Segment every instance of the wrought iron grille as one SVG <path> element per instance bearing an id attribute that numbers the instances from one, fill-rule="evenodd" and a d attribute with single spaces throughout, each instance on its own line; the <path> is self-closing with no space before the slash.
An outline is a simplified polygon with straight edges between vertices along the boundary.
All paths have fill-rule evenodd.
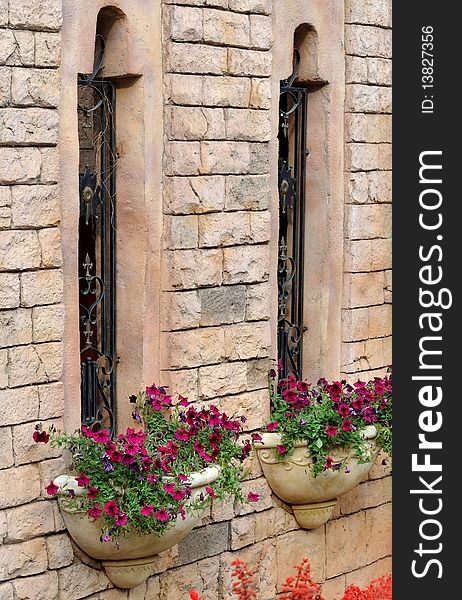
<path id="1" fill-rule="evenodd" d="M 278 266 L 278 353 L 281 377 L 285 378 L 291 373 L 300 378 L 302 374 L 302 341 L 304 330 L 303 320 L 304 292 L 305 195 L 306 178 L 307 132 L 308 89 L 293 84 L 298 76 L 299 53 L 295 52 L 294 71 L 290 78 L 281 82 L 280 95 L 279 142 L 279 243 Z"/>
<path id="2" fill-rule="evenodd" d="M 116 302 L 115 287 L 116 277 L 116 169 L 115 126 L 115 89 L 111 82 L 97 77 L 103 66 L 104 40 L 98 35 L 99 49 L 96 55 L 96 66 L 92 75 L 78 78 L 78 100 L 80 169 L 79 266 L 79 296 L 81 387 L 81 419 L 83 424 L 93 429 L 107 427 L 112 434 L 115 429 L 115 395 L 116 341 L 115 324 Z"/>

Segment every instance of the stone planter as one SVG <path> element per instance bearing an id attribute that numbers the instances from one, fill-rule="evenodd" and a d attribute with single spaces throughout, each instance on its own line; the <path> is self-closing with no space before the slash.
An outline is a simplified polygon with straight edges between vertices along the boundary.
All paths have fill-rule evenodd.
<path id="1" fill-rule="evenodd" d="M 380 451 L 374 440 L 376 433 L 375 427 L 370 426 L 365 429 L 364 437 L 368 442 L 370 453 L 370 461 L 363 463 L 359 463 L 352 448 L 339 449 L 330 455 L 335 463 L 341 462 L 350 468 L 350 473 L 345 473 L 345 467 L 338 470 L 328 470 L 314 478 L 311 467 L 312 459 L 305 442 L 296 442 L 293 454 L 282 461 L 275 456 L 275 449 L 277 445 L 282 443 L 280 433 L 262 433 L 262 442 L 256 446 L 257 456 L 266 479 L 273 492 L 287 505 L 301 527 L 305 529 L 313 529 L 326 523 L 333 513 L 338 497 L 354 488 L 366 477 Z"/>
<path id="2" fill-rule="evenodd" d="M 99 520 L 90 519 L 84 511 L 72 511 L 64 506 L 62 500 L 58 498 L 58 502 L 61 514 L 71 537 L 82 550 L 91 557 L 101 561 L 108 577 L 116 587 L 127 589 L 137 586 L 146 580 L 153 572 L 156 555 L 178 544 L 194 527 L 201 520 L 204 510 L 187 510 L 185 521 L 178 517 L 162 536 L 146 535 L 132 535 L 128 537 L 120 536 L 116 542 L 100 542 L 101 528 Z M 192 492 L 190 502 L 196 500 L 201 493 L 205 493 L 205 487 L 217 479 L 220 473 L 219 467 L 211 466 L 198 473 L 193 473 L 189 479 Z M 76 494 L 82 493 L 82 488 L 78 487 L 74 477 L 67 475 L 56 477 L 54 481 L 62 493 L 73 488 Z"/>

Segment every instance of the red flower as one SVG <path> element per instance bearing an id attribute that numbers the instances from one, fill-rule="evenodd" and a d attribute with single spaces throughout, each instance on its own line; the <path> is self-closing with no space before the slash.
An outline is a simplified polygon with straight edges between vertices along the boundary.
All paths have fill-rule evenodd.
<path id="1" fill-rule="evenodd" d="M 48 495 L 53 495 L 57 493 L 59 488 L 55 485 L 53 481 L 49 481 L 51 482 L 47 485 L 45 489 L 46 489 Z"/>
<path id="2" fill-rule="evenodd" d="M 33 434 L 33 438 L 36 443 L 48 443 L 49 439 L 49 434 L 47 433 L 48 432 L 35 430 Z"/>
<path id="3" fill-rule="evenodd" d="M 284 454 L 288 451 L 287 450 L 286 446 L 281 444 L 282 445 L 277 445 L 276 449 L 278 453 L 283 454 Z"/>
<path id="4" fill-rule="evenodd" d="M 100 517 L 102 513 L 102 510 L 97 503 L 94 506 L 87 510 L 90 517 L 92 517 L 96 519 Z"/>
<path id="5" fill-rule="evenodd" d="M 87 493 L 87 497 L 91 500 L 95 500 L 98 492 L 98 489 L 93 487 L 89 487 Z"/>
<path id="6" fill-rule="evenodd" d="M 180 395 L 178 395 L 179 405 L 185 407 L 189 406 L 190 402 L 189 404 L 187 397 L 184 397 Z"/>
<path id="7" fill-rule="evenodd" d="M 143 516 L 147 516 L 151 515 L 154 511 L 154 507 L 151 505 L 145 504 L 140 508 L 140 512 Z"/>
<path id="8" fill-rule="evenodd" d="M 325 464 L 325 469 L 327 470 L 331 468 L 333 463 L 333 459 L 332 458 L 328 456 L 326 459 Z"/>
<path id="9" fill-rule="evenodd" d="M 148 481 L 152 484 L 154 484 L 158 482 L 158 477 L 154 475 L 150 474 L 148 474 L 147 477 Z"/>
<path id="10" fill-rule="evenodd" d="M 119 516 L 119 509 L 115 501 L 109 501 L 104 505 L 104 510 L 108 516 L 115 517 Z"/>
<path id="11" fill-rule="evenodd" d="M 332 437 L 336 435 L 337 433 L 337 427 L 329 425 L 328 424 L 326 431 L 327 435 L 330 437 Z"/>
<path id="12" fill-rule="evenodd" d="M 266 425 L 267 432 L 274 432 L 278 427 L 278 423 L 276 422 L 271 422 Z"/>
<path id="13" fill-rule="evenodd" d="M 341 427 L 342 429 L 342 431 L 350 431 L 354 430 L 354 428 L 350 419 L 344 419 L 344 420 Z"/>
<path id="14" fill-rule="evenodd" d="M 165 509 L 161 509 L 161 510 L 156 511 L 155 514 L 156 517 L 159 521 L 164 522 L 168 520 L 169 519 L 169 515 L 167 511 Z"/>
<path id="15" fill-rule="evenodd" d="M 184 490 L 176 490 L 172 492 L 171 495 L 174 500 L 181 500 L 185 497 L 186 493 Z"/>
<path id="16" fill-rule="evenodd" d="M 96 432 L 91 435 L 92 438 L 99 443 L 107 443 L 110 439 L 109 433 L 108 433 L 107 429 L 103 429 L 100 431 Z"/>
<path id="17" fill-rule="evenodd" d="M 213 489 L 207 486 L 205 489 L 205 490 L 210 497 L 215 498 L 216 498 L 216 495 Z"/>
<path id="18" fill-rule="evenodd" d="M 260 496 L 261 495 L 250 492 L 248 494 L 248 501 L 251 502 L 257 502 L 260 500 Z"/>
<path id="19" fill-rule="evenodd" d="M 128 519 L 128 515 L 122 513 L 118 515 L 115 520 L 115 524 L 118 526 L 123 526 L 127 523 Z"/>
<path id="20" fill-rule="evenodd" d="M 191 600 L 199 600 L 199 596 L 198 592 L 193 590 L 194 591 L 189 591 L 190 599 Z"/>
<path id="21" fill-rule="evenodd" d="M 90 481 L 90 480 L 85 474 L 81 474 L 80 476 L 76 478 L 77 483 L 79 487 L 86 487 L 89 485 Z"/>
<path id="22" fill-rule="evenodd" d="M 338 411 L 342 417 L 347 417 L 345 416 L 349 415 L 350 411 L 349 406 L 344 403 L 343 403 L 339 405 Z"/>

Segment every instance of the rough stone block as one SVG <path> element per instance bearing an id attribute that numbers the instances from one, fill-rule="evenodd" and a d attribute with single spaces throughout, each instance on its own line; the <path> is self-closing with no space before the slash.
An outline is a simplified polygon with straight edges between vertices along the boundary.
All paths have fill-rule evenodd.
<path id="1" fill-rule="evenodd" d="M 265 281 L 269 278 L 269 265 L 270 259 L 268 245 L 263 245 L 230 247 L 223 250 L 223 280 L 224 284 L 255 283 Z"/>
<path id="2" fill-rule="evenodd" d="M 180 542 L 178 549 L 178 564 L 184 564 L 196 561 L 222 553 L 228 549 L 228 523 L 223 522 L 221 523 L 211 524 L 204 527 L 195 528 L 189 535 Z"/>
<path id="3" fill-rule="evenodd" d="M 0 42 L 0 65 L 25 66 L 33 66 L 34 62 L 34 34 L 30 31 L 23 31 L 3 30 Z"/>
<path id="4" fill-rule="evenodd" d="M 186 42 L 197 42 L 203 40 L 203 21 L 202 10 L 197 8 L 182 6 L 173 6 L 171 11 L 170 30 L 171 39 L 175 41 Z"/>
<path id="5" fill-rule="evenodd" d="M 47 269 L 62 266 L 62 250 L 60 229 L 56 228 L 48 228 L 37 231 L 42 254 L 41 261 L 41 267 Z"/>
<path id="6" fill-rule="evenodd" d="M 347 140 L 354 142 L 366 142 L 370 143 L 391 142 L 391 131 L 392 122 L 391 115 L 380 114 L 376 115 L 372 114 L 347 114 L 346 119 Z"/>
<path id="7" fill-rule="evenodd" d="M 11 95 L 11 69 L 7 67 L 0 67 L 0 107 L 6 106 L 10 103 Z"/>
<path id="8" fill-rule="evenodd" d="M 105 574 L 104 570 L 97 570 L 89 567 L 81 563 L 77 563 L 61 569 L 58 573 L 60 594 L 65 598 L 71 598 L 74 600 L 78 600 L 87 596 L 90 594 L 107 589 L 111 585 L 109 580 Z"/>
<path id="9" fill-rule="evenodd" d="M 199 225 L 199 246 L 204 247 L 231 246 L 239 244 L 252 243 L 250 214 L 246 212 L 234 212 L 232 213 L 212 213 L 200 216 Z"/>
<path id="10" fill-rule="evenodd" d="M 383 274 L 380 272 L 373 272 L 369 273 L 351 273 L 346 275 L 344 283 L 344 308 L 353 308 L 377 305 L 383 305 L 384 299 Z"/>
<path id="11" fill-rule="evenodd" d="M 50 444 L 37 444 L 33 439 L 32 435 L 33 429 L 29 423 L 13 426 L 13 444 L 16 464 L 20 465 L 60 456 L 63 451 L 58 448 L 52 448 Z M 63 430 L 62 422 L 58 421 L 43 422 L 43 429 L 46 430 L 53 424 L 59 429 Z"/>
<path id="12" fill-rule="evenodd" d="M 381 558 L 391 555 L 392 528 L 391 511 L 391 504 L 389 503 L 366 511 L 365 516 L 365 521 L 366 527 L 365 531 L 367 538 L 367 546 L 366 553 L 367 563 L 371 563 Z"/>
<path id="13" fill-rule="evenodd" d="M 345 46 L 347 54 L 362 56 L 384 58 L 391 58 L 392 48 L 391 31 L 383 28 L 360 25 L 346 25 L 345 32 Z"/>
<path id="14" fill-rule="evenodd" d="M 64 414 L 64 393 L 63 384 L 60 382 L 38 386 L 39 402 L 39 416 L 40 420 L 54 419 L 60 417 Z"/>
<path id="15" fill-rule="evenodd" d="M 264 79 L 252 78 L 251 89 L 251 93 L 249 105 L 250 108 L 259 109 L 270 109 L 272 97 L 271 82 L 269 79 Z"/>
<path id="16" fill-rule="evenodd" d="M 50 269 L 23 273 L 21 276 L 21 304 L 26 307 L 58 303 L 62 300 L 63 286 L 63 278 L 62 271 L 58 269 Z"/>
<path id="17" fill-rule="evenodd" d="M 235 75 L 246 76 L 267 77 L 271 75 L 272 61 L 270 52 L 265 51 L 261 51 L 233 48 L 228 49 L 228 60 L 227 69 L 230 74 Z"/>
<path id="18" fill-rule="evenodd" d="M 272 8 L 272 0 L 229 0 L 229 9 L 233 11 L 240 12 L 244 12 L 264 14 L 268 15 L 271 14 Z"/>
<path id="19" fill-rule="evenodd" d="M 40 149 L 42 164 L 40 175 L 40 184 L 53 184 L 58 183 L 60 171 L 59 170 L 59 155 L 58 148 L 54 147 L 48 148 L 45 147 Z"/>
<path id="20" fill-rule="evenodd" d="M 52 109 L 38 108 L 5 108 L 0 110 L 0 144 L 5 145 L 32 146 L 49 145 L 56 144 L 58 140 L 58 112 Z"/>
<path id="21" fill-rule="evenodd" d="M 164 90 L 165 100 L 173 104 L 182 105 L 203 105 L 203 83 L 204 77 L 190 74 L 168 73 L 164 75 Z M 210 79 L 222 79 L 219 77 L 213 77 Z"/>
<path id="22" fill-rule="evenodd" d="M 166 280 L 171 289 L 188 289 L 199 287 L 207 287 L 221 284 L 222 276 L 222 249 L 201 249 L 199 250 L 178 250 L 165 252 L 164 257 L 164 267 L 168 274 Z"/>
<path id="23" fill-rule="evenodd" d="M 390 60 L 378 58 L 366 58 L 367 66 L 367 81 L 371 84 L 387 86 L 392 86 L 392 61 Z"/>
<path id="24" fill-rule="evenodd" d="M 165 145 L 164 165 L 165 171 L 167 175 L 198 175 L 202 173 L 201 167 L 200 142 L 173 141 Z"/>
<path id="25" fill-rule="evenodd" d="M 165 356 L 164 365 L 173 368 L 181 369 L 217 363 L 226 358 L 225 337 L 225 328 L 206 327 L 198 329 L 164 334 L 164 341 L 163 345 Z"/>
<path id="26" fill-rule="evenodd" d="M 10 3 L 9 18 L 10 25 L 16 28 L 20 28 L 47 31 L 56 31 L 60 29 L 62 22 L 61 2 L 57 0 L 41 0 L 39 3 L 35 2 L 28 3 L 16 2 Z"/>
<path id="27" fill-rule="evenodd" d="M 345 18 L 347 23 L 357 23 L 371 25 L 378 25 L 384 27 L 391 27 L 392 21 L 392 10 L 391 12 L 392 3 L 388 0 L 348 0 L 345 4 Z"/>
<path id="28" fill-rule="evenodd" d="M 12 443 L 12 433 L 10 427 L 4 427 L 0 429 L 0 469 L 6 469 L 10 467 L 14 464 L 13 450 Z"/>
<path id="29" fill-rule="evenodd" d="M 166 248 L 174 250 L 177 249 L 188 249 L 197 248 L 198 244 L 198 217 L 194 215 L 190 215 L 186 216 L 168 216 L 164 217 L 164 236 Z"/>
<path id="30" fill-rule="evenodd" d="M 201 159 L 200 172 L 203 174 L 251 173 L 251 151 L 250 144 L 243 142 L 221 141 L 203 141 L 200 146 Z"/>
<path id="31" fill-rule="evenodd" d="M 58 186 L 12 186 L 12 203 L 13 225 L 18 228 L 35 227 L 44 227 L 56 225 L 60 222 L 60 211 L 58 190 Z"/>
<path id="32" fill-rule="evenodd" d="M 199 370 L 199 381 L 200 397 L 204 399 L 209 399 L 221 396 L 242 392 L 247 389 L 247 366 L 246 362 L 235 362 L 231 363 L 222 363 L 217 365 L 202 367 Z"/>
<path id="33" fill-rule="evenodd" d="M 13 582 L 17 600 L 59 600 L 58 577 L 56 573 L 48 572 L 43 574 L 31 577 L 18 579 Z"/>
<path id="34" fill-rule="evenodd" d="M 196 401 L 198 397 L 198 371 L 197 367 L 192 369 L 188 369 L 171 371 L 161 371 L 161 380 L 162 384 L 168 385 L 171 391 L 175 394 L 180 394 L 190 399 L 190 401 Z"/>
<path id="35" fill-rule="evenodd" d="M 0 496 L 0 509 L 17 506 L 37 499 L 40 495 L 40 484 L 39 473 L 36 465 L 31 464 L 4 470 L 0 470 L 0 488 L 3 492 Z"/>
<path id="36" fill-rule="evenodd" d="M 46 534 L 54 531 L 54 516 L 52 503 L 49 501 L 39 501 L 17 507 L 7 511 L 8 529 L 8 542 L 14 543 L 24 541 L 28 539 Z"/>
<path id="37" fill-rule="evenodd" d="M 307 547 L 309 550 L 309 558 L 311 566 L 311 572 L 315 581 L 323 581 L 325 578 L 325 562 L 329 560 L 329 539 L 327 536 L 327 545 L 324 526 L 308 531 L 301 530 L 290 532 L 278 537 L 276 542 L 277 556 L 277 575 L 278 581 L 284 581 L 286 577 L 294 575 L 294 562 L 299 560 L 307 555 Z"/>
<path id="38" fill-rule="evenodd" d="M 352 171 L 391 170 L 392 160 L 391 144 L 387 143 L 375 144 L 350 143 L 346 145 L 346 166 Z"/>
<path id="39" fill-rule="evenodd" d="M 206 105 L 226 107 L 240 107 L 245 108 L 249 106 L 251 89 L 251 82 L 248 78 L 232 77 L 217 77 L 205 76 L 203 79 L 203 103 Z"/>
<path id="40" fill-rule="evenodd" d="M 188 291 L 186 292 L 165 292 L 162 297 L 162 326 L 164 331 L 173 330 L 188 329 L 200 326 L 201 312 L 201 304 L 197 291 Z"/>
<path id="41" fill-rule="evenodd" d="M 165 201 L 165 209 L 167 213 L 176 214 L 203 213 L 219 211 L 223 209 L 225 198 L 225 178 L 221 176 L 212 176 L 210 177 L 194 177 L 190 178 L 182 177 L 176 177 L 168 178 L 166 182 Z"/>
<path id="42" fill-rule="evenodd" d="M 236 550 L 248 545 L 256 542 L 256 528 L 255 517 L 253 514 L 233 519 L 231 522 L 231 549 Z"/>
<path id="43" fill-rule="evenodd" d="M 226 135 L 225 128 L 225 121 L 223 109 L 219 108 L 193 107 L 188 106 L 184 107 L 174 106 L 170 108 L 170 117 L 167 123 L 170 139 L 179 140 L 196 140 L 209 139 L 214 140 L 225 139 Z"/>
<path id="44" fill-rule="evenodd" d="M 363 272 L 384 270 L 391 268 L 392 258 L 392 248 L 391 239 L 371 239 L 366 240 L 354 240 L 347 243 L 345 248 L 346 252 L 345 257 L 345 271 L 350 272 Z"/>
<path id="45" fill-rule="evenodd" d="M 368 562 L 366 554 L 367 542 L 368 538 L 370 539 L 366 530 L 366 515 L 363 511 L 353 515 L 332 521 L 329 521 L 326 525 L 326 577 L 330 578 L 363 566 Z"/>
<path id="46" fill-rule="evenodd" d="M 0 231 L 0 271 L 13 271 L 38 268 L 40 264 L 40 247 L 36 231 L 16 230 L 13 231 Z"/>
<path id="47" fill-rule="evenodd" d="M 0 390 L 0 405 L 2 409 L 0 413 L 0 426 L 16 424 L 23 422 L 35 421 L 39 416 L 39 399 L 37 387 L 26 387 L 9 390 Z"/>
<path id="48" fill-rule="evenodd" d="M 391 222 L 392 218 L 391 205 L 387 204 L 366 204 L 362 205 L 348 205 L 346 213 L 346 225 L 347 235 L 349 239 L 354 240 L 381 238 L 390 238 L 391 234 Z"/>
<path id="49" fill-rule="evenodd" d="M 9 383 L 10 387 L 16 387 L 30 384 L 47 382 L 59 379 L 62 371 L 62 348 L 61 344 L 57 342 L 35 345 L 33 346 L 22 346 L 9 349 Z"/>
<path id="50" fill-rule="evenodd" d="M 40 67 L 57 67 L 60 65 L 61 57 L 61 35 L 58 33 L 52 33 L 48 32 L 44 33 L 40 32 L 36 32 L 34 36 L 35 38 L 35 66 Z"/>
<path id="51" fill-rule="evenodd" d="M 7 148 L 0 147 L 0 184 L 4 185 L 25 183 L 26 184 L 37 183 L 41 174 L 42 162 L 42 154 L 38 148 Z"/>
<path id="52" fill-rule="evenodd" d="M 171 43 L 167 49 L 167 70 L 171 72 L 180 73 L 203 74 L 213 74 L 220 75 L 225 74 L 227 67 L 227 52 L 226 48 L 222 48 L 197 44 Z"/>
<path id="53" fill-rule="evenodd" d="M 250 43 L 250 28 L 249 17 L 244 14 L 240 14 L 233 12 L 204 9 L 203 14 L 204 21 L 203 26 L 203 38 L 206 43 L 226 46 L 249 47 Z"/>
<path id="54" fill-rule="evenodd" d="M 40 573 L 46 570 L 47 566 L 47 560 L 45 539 L 36 539 L 27 542 L 5 545 L 0 547 L 0 581 Z"/>
<path id="55" fill-rule="evenodd" d="M 343 515 L 357 512 L 369 508 L 376 507 L 387 502 L 391 502 L 391 492 L 392 484 L 390 476 L 380 479 L 371 481 L 367 481 L 361 484 L 340 498 L 340 508 Z"/>
<path id="56" fill-rule="evenodd" d="M 32 329 L 31 310 L 17 309 L 16 310 L 12 310 L 0 312 L 0 348 L 30 343 L 32 340 Z"/>
<path id="57" fill-rule="evenodd" d="M 74 554 L 70 539 L 67 533 L 58 535 L 48 536 L 46 540 L 48 557 L 49 569 L 56 569 L 65 567 L 72 563 L 74 559 Z"/>
<path id="58" fill-rule="evenodd" d="M 28 106 L 52 108 L 58 106 L 60 86 L 59 73 L 56 69 L 43 69 L 17 68 L 12 71 L 11 93 L 12 95 L 12 103 L 17 106 Z"/>
<path id="59" fill-rule="evenodd" d="M 265 110 L 246 110 L 231 108 L 225 110 L 226 124 L 226 136 L 228 140 L 243 141 L 254 141 L 261 142 L 270 141 L 271 137 L 271 127 L 270 112 Z"/>
<path id="60" fill-rule="evenodd" d="M 64 323 L 64 305 L 50 305 L 48 306 L 35 307 L 32 312 L 33 332 L 33 343 L 56 341 L 62 340 Z"/>
<path id="61" fill-rule="evenodd" d="M 182 598 L 188 596 L 188 591 L 193 589 L 197 591 L 204 600 L 212 600 L 217 597 L 218 575 L 219 571 L 217 558 L 211 558 L 170 570 L 160 576 L 159 580 L 160 594 L 152 597 L 161 600 L 170 600 L 170 598 Z M 200 549 L 201 544 L 196 541 L 196 550 Z M 184 543 L 191 537 L 188 535 L 183 542 Z M 197 530 L 193 530 L 192 534 Z"/>
<path id="62" fill-rule="evenodd" d="M 382 87 L 370 85 L 350 84 L 346 86 L 346 100 L 345 107 L 347 112 L 370 113 L 391 113 L 391 107 L 392 99 L 391 88 L 387 87 Z"/>
<path id="63" fill-rule="evenodd" d="M 230 211 L 235 210 L 260 210 L 268 208 L 271 191 L 271 183 L 269 175 L 254 175 L 250 176 L 228 176 L 226 179 L 226 190 L 225 209 Z"/>
<path id="64" fill-rule="evenodd" d="M 8 360 L 8 350 L 0 350 L 0 389 L 6 388 L 8 384 L 8 374 L 7 370 Z"/>
<path id="65" fill-rule="evenodd" d="M 205 326 L 236 323 L 244 320 L 245 312 L 245 290 L 244 286 L 225 286 L 227 287 L 207 288 L 198 291 L 200 306 L 200 325 Z"/>
<path id="66" fill-rule="evenodd" d="M 265 50 L 270 50 L 274 42 L 271 17 L 260 15 L 250 15 L 250 45 L 252 49 Z"/>
<path id="67" fill-rule="evenodd" d="M 226 357 L 231 360 L 246 360 L 252 358 L 259 358 L 268 356 L 271 342 L 270 327 L 268 322 L 256 322 L 252 323 L 244 323 L 230 326 L 225 329 L 225 347 Z"/>

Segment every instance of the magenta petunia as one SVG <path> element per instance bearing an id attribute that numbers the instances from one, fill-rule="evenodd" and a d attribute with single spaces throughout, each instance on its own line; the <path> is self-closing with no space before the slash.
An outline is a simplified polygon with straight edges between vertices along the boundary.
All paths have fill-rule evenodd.
<path id="1" fill-rule="evenodd" d="M 169 518 L 169 513 L 164 509 L 163 509 L 156 511 L 155 514 L 156 517 L 159 521 L 164 522 L 168 520 Z"/>
<path id="2" fill-rule="evenodd" d="M 113 517 L 117 517 L 119 514 L 119 509 L 115 501 L 109 501 L 104 505 L 104 510 L 108 516 Z"/>
<path id="3" fill-rule="evenodd" d="M 354 427 L 351 420 L 347 418 L 348 419 L 344 419 L 341 426 L 342 431 L 350 431 L 354 430 Z"/>
<path id="4" fill-rule="evenodd" d="M 115 524 L 118 526 L 123 526 L 127 523 L 128 519 L 128 517 L 126 514 L 122 513 L 118 515 L 115 520 Z"/>
<path id="5" fill-rule="evenodd" d="M 90 479 L 83 473 L 76 478 L 77 483 L 79 487 L 86 487 L 89 485 L 90 481 Z"/>
<path id="6" fill-rule="evenodd" d="M 145 516 L 148 516 L 154 513 L 154 508 L 152 505 L 144 504 L 140 509 L 140 513 Z"/>
<path id="7" fill-rule="evenodd" d="M 210 497 L 215 498 L 216 498 L 216 495 L 213 489 L 207 486 L 205 489 L 206 492 Z"/>
<path id="8" fill-rule="evenodd" d="M 272 422 L 271 422 L 266 425 L 266 428 L 268 432 L 274 432 L 278 427 L 278 422 L 274 422 L 276 421 Z"/>
<path id="9" fill-rule="evenodd" d="M 48 495 L 53 495 L 57 493 L 59 488 L 55 485 L 53 481 L 49 481 L 51 482 L 47 485 L 45 489 L 46 489 Z"/>
<path id="10" fill-rule="evenodd" d="M 330 437 L 332 437 L 336 435 L 337 433 L 337 427 L 329 425 L 328 424 L 326 431 L 327 435 Z"/>
<path id="11" fill-rule="evenodd" d="M 255 493 L 249 492 L 248 495 L 248 501 L 251 502 L 258 502 L 260 499 L 260 495 Z"/>
<path id="12" fill-rule="evenodd" d="M 344 403 L 343 403 L 339 405 L 338 410 L 339 414 L 343 417 L 345 417 L 350 414 L 350 410 L 349 406 Z"/>
<path id="13" fill-rule="evenodd" d="M 333 463 L 333 459 L 329 456 L 326 458 L 325 465 L 325 469 L 327 470 L 331 468 Z"/>
<path id="14" fill-rule="evenodd" d="M 91 500 L 95 500 L 98 492 L 98 489 L 93 487 L 89 487 L 87 491 L 87 497 Z"/>
<path id="15" fill-rule="evenodd" d="M 44 444 L 48 443 L 49 439 L 49 434 L 47 433 L 48 432 L 35 430 L 33 434 L 33 438 L 36 443 L 44 443 Z"/>
<path id="16" fill-rule="evenodd" d="M 277 445 L 276 449 L 278 453 L 283 454 L 285 454 L 287 451 L 287 449 L 285 445 L 281 444 L 279 445 Z"/>
<path id="17" fill-rule="evenodd" d="M 92 517 L 96 519 L 100 517 L 102 513 L 102 510 L 97 503 L 94 506 L 88 509 L 88 513 L 90 517 Z"/>
<path id="18" fill-rule="evenodd" d="M 109 433 L 108 433 L 107 429 L 103 429 L 100 431 L 96 432 L 91 435 L 92 438 L 99 443 L 105 443 L 109 441 L 110 439 Z"/>

